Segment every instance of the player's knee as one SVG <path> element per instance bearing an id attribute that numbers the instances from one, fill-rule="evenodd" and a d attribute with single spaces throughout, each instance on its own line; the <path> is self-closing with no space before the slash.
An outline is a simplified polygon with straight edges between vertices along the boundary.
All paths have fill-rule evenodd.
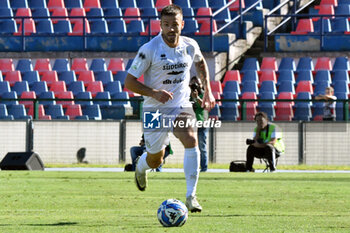
<path id="1" fill-rule="evenodd" d="M 163 159 L 161 158 L 153 158 L 147 161 L 147 162 L 150 168 L 151 167 L 153 169 L 155 169 L 159 167 L 163 162 Z"/>
<path id="2" fill-rule="evenodd" d="M 188 135 L 183 141 L 183 143 L 186 149 L 187 148 L 192 148 L 197 146 L 197 139 L 196 137 L 192 135 Z"/>

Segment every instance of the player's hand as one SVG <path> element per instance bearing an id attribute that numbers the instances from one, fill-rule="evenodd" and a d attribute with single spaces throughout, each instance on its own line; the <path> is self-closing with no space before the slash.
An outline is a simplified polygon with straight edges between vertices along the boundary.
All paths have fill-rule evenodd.
<path id="1" fill-rule="evenodd" d="M 155 90 L 157 91 L 153 94 L 153 98 L 160 102 L 164 104 L 165 103 L 171 99 L 173 99 L 173 93 L 171 92 L 169 92 L 165 90 Z"/>
<path id="2" fill-rule="evenodd" d="M 214 108 L 216 102 L 214 97 L 211 92 L 212 91 L 205 91 L 203 98 L 202 105 L 201 107 L 208 111 L 209 111 L 213 108 Z"/>

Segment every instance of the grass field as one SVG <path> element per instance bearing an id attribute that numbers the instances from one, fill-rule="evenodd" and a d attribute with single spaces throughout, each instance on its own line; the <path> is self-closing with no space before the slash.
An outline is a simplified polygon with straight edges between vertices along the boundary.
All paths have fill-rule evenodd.
<path id="1" fill-rule="evenodd" d="M 340 174 L 324 173 L 320 174 L 294 173 L 201 173 L 198 189 L 198 198 L 203 208 L 203 213 L 190 214 L 187 222 L 182 228 L 165 228 L 161 226 L 156 217 L 156 211 L 163 200 L 170 198 L 176 198 L 185 201 L 185 182 L 183 173 L 150 173 L 149 188 L 144 192 L 140 192 L 136 189 L 133 179 L 133 173 L 97 172 L 56 172 L 0 171 L 0 232 L 143 232 L 282 232 L 350 232 L 350 174 Z"/>

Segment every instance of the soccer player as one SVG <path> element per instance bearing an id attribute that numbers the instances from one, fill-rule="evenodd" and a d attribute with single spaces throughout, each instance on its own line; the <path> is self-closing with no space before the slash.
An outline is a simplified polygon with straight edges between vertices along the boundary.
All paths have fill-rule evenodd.
<path id="1" fill-rule="evenodd" d="M 169 133 L 172 129 L 173 134 L 179 139 L 185 148 L 184 163 L 184 170 L 187 187 L 186 200 L 186 205 L 191 212 L 199 212 L 203 209 L 199 204 L 196 198 L 196 190 L 199 174 L 199 151 L 196 133 L 196 129 L 186 124 L 186 122 L 196 118 L 189 100 L 191 90 L 189 86 L 190 76 L 190 69 L 193 63 L 195 65 L 197 76 L 201 78 L 205 91 L 202 105 L 205 109 L 209 110 L 213 108 L 215 104 L 215 100 L 211 92 L 209 77 L 208 68 L 198 45 L 193 39 L 187 37 L 181 36 L 181 32 L 184 26 L 183 16 L 181 8 L 175 5 L 170 5 L 163 8 L 161 12 L 161 33 L 140 48 L 129 70 L 125 82 L 125 86 L 130 90 L 144 96 L 143 114 L 145 123 L 145 114 L 152 113 L 150 128 L 144 127 L 144 132 L 146 148 L 146 152 L 139 159 L 136 166 L 135 177 L 135 181 L 137 186 L 140 191 L 144 191 L 147 186 L 147 173 L 150 169 L 158 167 L 162 162 L 165 148 L 169 143 Z M 152 128 L 161 115 L 164 122 L 172 121 L 171 127 Z M 136 80 L 144 73 L 144 84 Z"/>

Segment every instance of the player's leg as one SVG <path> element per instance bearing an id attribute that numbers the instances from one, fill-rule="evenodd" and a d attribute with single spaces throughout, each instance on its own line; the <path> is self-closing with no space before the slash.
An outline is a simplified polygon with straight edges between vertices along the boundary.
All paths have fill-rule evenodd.
<path id="1" fill-rule="evenodd" d="M 199 174 L 199 170 L 200 152 L 198 147 L 196 130 L 190 127 L 183 128 L 179 127 L 174 127 L 173 131 L 174 135 L 178 138 L 185 147 L 184 164 L 184 169 L 187 187 L 186 200 L 186 205 L 191 212 L 199 212 L 203 209 L 199 204 L 196 198 L 196 189 L 198 181 Z M 187 114 L 180 114 L 175 121 L 182 121 L 186 122 L 189 117 L 191 118 L 191 115 Z"/>

